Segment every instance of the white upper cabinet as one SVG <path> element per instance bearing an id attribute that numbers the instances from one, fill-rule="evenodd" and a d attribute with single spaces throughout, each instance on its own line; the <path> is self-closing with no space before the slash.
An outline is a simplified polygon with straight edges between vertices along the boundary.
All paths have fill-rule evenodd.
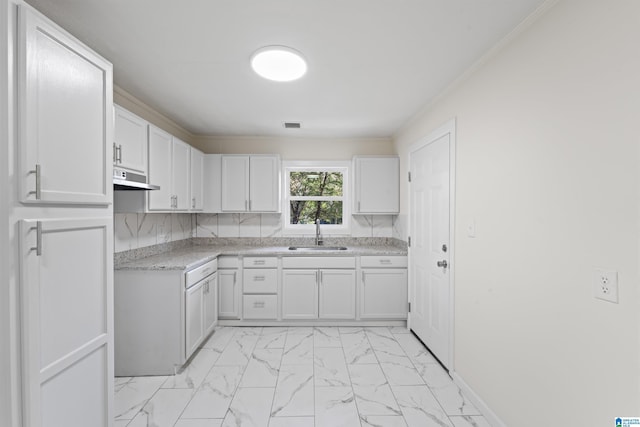
<path id="1" fill-rule="evenodd" d="M 146 175 L 147 171 L 147 135 L 148 123 L 143 119 L 135 115 L 119 106 L 115 105 L 114 110 L 115 117 L 114 126 L 113 163 L 115 167 L 123 168 Z"/>
<path id="2" fill-rule="evenodd" d="M 222 211 L 227 212 L 244 212 L 249 210 L 248 201 L 249 203 L 249 156 L 222 155 L 221 197 Z"/>
<path id="3" fill-rule="evenodd" d="M 204 188 L 204 202 L 203 211 L 209 213 L 218 213 L 222 212 L 221 207 L 221 182 L 222 154 L 205 154 L 204 159 L 203 188 Z"/>
<path id="4" fill-rule="evenodd" d="M 191 173 L 190 182 L 190 209 L 193 211 L 202 211 L 204 206 L 204 189 L 203 185 L 204 161 L 204 153 L 192 147 L 190 149 L 190 175 Z"/>
<path id="5" fill-rule="evenodd" d="M 40 15 L 23 6 L 19 10 L 18 60 L 19 130 L 20 202 L 68 204 L 110 204 L 112 197 L 111 165 L 113 134 L 112 67 L 109 63 Z"/>
<path id="6" fill-rule="evenodd" d="M 188 210 L 191 206 L 191 201 L 189 197 L 190 191 L 189 183 L 190 179 L 190 163 L 191 147 L 186 143 L 174 137 L 173 136 L 172 155 L 172 191 L 174 198 L 174 209 L 184 211 Z"/>
<path id="7" fill-rule="evenodd" d="M 226 212 L 280 212 L 280 158 L 276 155 L 222 155 L 221 164 L 221 211 Z"/>
<path id="8" fill-rule="evenodd" d="M 399 213 L 399 157 L 376 157 L 356 156 L 353 161 L 354 165 L 354 186 L 355 192 L 353 214 L 395 214 Z"/>
<path id="9" fill-rule="evenodd" d="M 174 200 L 171 186 L 172 180 L 171 169 L 172 161 L 171 157 L 173 140 L 171 135 L 149 124 L 149 168 L 148 181 L 160 187 L 160 190 L 148 191 L 148 210 L 172 210 Z"/>
<path id="10" fill-rule="evenodd" d="M 251 156 L 249 164 L 249 196 L 249 210 L 256 212 L 276 212 L 280 211 L 280 160 L 278 156 Z"/>
<path id="11" fill-rule="evenodd" d="M 149 171 L 148 178 L 150 182 L 160 186 L 160 190 L 148 191 L 148 211 L 170 211 L 177 210 L 188 211 L 192 203 L 189 199 L 190 149 L 189 145 L 152 125 L 149 125 Z"/>

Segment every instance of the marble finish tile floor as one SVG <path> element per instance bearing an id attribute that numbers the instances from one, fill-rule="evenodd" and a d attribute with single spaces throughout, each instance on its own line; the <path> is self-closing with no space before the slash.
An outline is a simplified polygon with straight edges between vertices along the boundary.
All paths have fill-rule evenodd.
<path id="1" fill-rule="evenodd" d="M 219 327 L 201 347 L 185 368 L 177 376 L 115 378 L 115 427 L 218 427 L 222 426 L 255 427 L 490 427 L 489 423 L 464 396 L 448 375 L 419 341 L 406 328 L 392 327 Z"/>

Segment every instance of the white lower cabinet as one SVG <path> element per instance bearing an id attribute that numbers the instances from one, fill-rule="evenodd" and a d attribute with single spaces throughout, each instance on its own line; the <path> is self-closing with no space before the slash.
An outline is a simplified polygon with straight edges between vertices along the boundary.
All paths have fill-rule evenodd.
<path id="1" fill-rule="evenodd" d="M 185 325 L 186 342 L 185 346 L 186 354 L 186 358 L 190 357 L 204 339 L 213 329 L 217 320 L 217 274 L 214 274 L 187 289 L 185 295 Z"/>
<path id="2" fill-rule="evenodd" d="M 216 323 L 217 290 L 216 259 L 191 270 L 116 270 L 114 299 L 115 315 L 115 376 L 172 375 L 185 363 L 211 331 Z"/>
<path id="3" fill-rule="evenodd" d="M 283 270 L 282 281 L 282 318 L 294 320 L 297 319 L 318 319 L 318 270 Z"/>
<path id="4" fill-rule="evenodd" d="M 244 257 L 243 262 L 243 319 L 254 319 L 277 320 L 277 309 L 278 299 L 277 295 L 278 289 L 278 259 L 275 257 Z"/>
<path id="5" fill-rule="evenodd" d="M 218 258 L 218 309 L 218 315 L 220 319 L 227 319 L 234 320 L 240 318 L 240 303 L 241 293 L 239 277 L 239 261 L 237 257 L 222 256 Z"/>
<path id="6" fill-rule="evenodd" d="M 302 319 L 355 319 L 356 297 L 356 288 L 355 257 L 292 257 L 283 259 L 282 288 L 282 318 L 291 320 Z"/>
<path id="7" fill-rule="evenodd" d="M 407 318 L 408 306 L 407 288 L 408 284 L 407 273 L 407 257 L 394 256 L 390 257 L 377 257 L 371 256 L 361 258 L 362 267 L 360 285 L 360 319 L 394 319 L 403 320 Z"/>
<path id="8" fill-rule="evenodd" d="M 21 262 L 22 364 L 25 426 L 111 426 L 112 415 L 109 410 L 113 396 L 113 332 L 112 243 L 112 218 L 106 217 L 90 219 L 50 219 L 21 221 Z"/>
<path id="9" fill-rule="evenodd" d="M 186 322 L 185 333 L 186 331 L 186 343 L 185 347 L 187 356 L 191 354 L 196 350 L 198 345 L 204 337 L 204 326 L 203 322 L 204 312 L 204 293 L 205 285 L 203 281 L 186 290 L 185 300 Z"/>
<path id="10" fill-rule="evenodd" d="M 324 319 L 355 319 L 355 303 L 356 291 L 355 270 L 319 270 L 319 318 Z"/>
<path id="11" fill-rule="evenodd" d="M 258 319 L 273 320 L 277 318 L 277 295 L 268 295 L 259 294 L 255 295 L 243 295 L 243 319 Z"/>
<path id="12" fill-rule="evenodd" d="M 204 337 L 208 336 L 216 326 L 218 318 L 218 275 L 216 272 L 209 280 L 204 291 L 203 301 L 204 309 L 203 320 L 204 318 Z"/>

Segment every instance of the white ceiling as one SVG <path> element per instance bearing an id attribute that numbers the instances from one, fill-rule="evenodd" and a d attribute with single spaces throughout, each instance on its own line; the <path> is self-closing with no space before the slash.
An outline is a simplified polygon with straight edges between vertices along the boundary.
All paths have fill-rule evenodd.
<path id="1" fill-rule="evenodd" d="M 292 135 L 319 137 L 388 137 L 538 7 L 544 0 L 162 0 L 26 0 L 31 4 L 114 63 L 114 80 L 117 85 L 196 135 Z M 309 72 L 298 82 L 278 83 L 260 79 L 249 67 L 250 56 L 258 48 L 273 44 L 290 46 L 302 52 L 308 60 Z M 281 124 L 285 121 L 302 121 L 302 130 L 285 130 Z"/>

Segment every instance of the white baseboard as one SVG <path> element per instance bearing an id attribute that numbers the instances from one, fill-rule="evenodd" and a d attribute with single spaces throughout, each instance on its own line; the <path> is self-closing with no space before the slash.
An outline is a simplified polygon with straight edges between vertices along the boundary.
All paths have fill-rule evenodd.
<path id="1" fill-rule="evenodd" d="M 469 399 L 474 406 L 479 410 L 492 427 L 508 427 L 491 409 L 471 388 L 456 372 L 451 372 L 452 379 L 461 390 L 465 397 Z"/>

